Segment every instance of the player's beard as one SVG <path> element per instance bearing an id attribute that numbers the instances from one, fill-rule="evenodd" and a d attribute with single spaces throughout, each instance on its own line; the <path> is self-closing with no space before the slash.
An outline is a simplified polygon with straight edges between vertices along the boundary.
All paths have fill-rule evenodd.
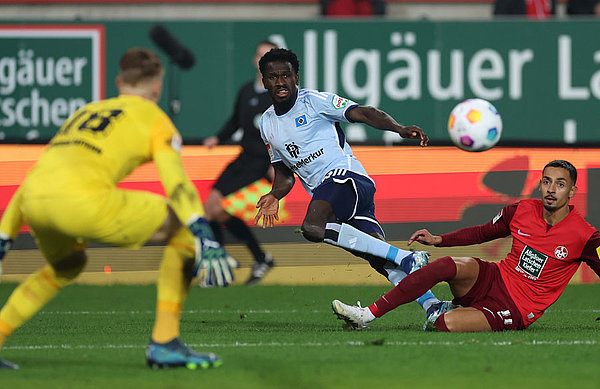
<path id="1" fill-rule="evenodd" d="M 550 205 L 545 198 L 544 198 L 542 202 L 544 207 L 547 211 L 552 213 L 559 209 L 559 202 L 557 198 L 555 197 L 553 197 L 553 201 Z"/>

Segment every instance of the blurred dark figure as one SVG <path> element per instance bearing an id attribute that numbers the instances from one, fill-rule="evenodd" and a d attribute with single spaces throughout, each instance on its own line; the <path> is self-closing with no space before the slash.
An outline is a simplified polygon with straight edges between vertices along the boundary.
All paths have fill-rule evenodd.
<path id="1" fill-rule="evenodd" d="M 530 19 L 546 19 L 552 17 L 556 14 L 556 0 L 496 0 L 495 2 L 493 14 L 496 16 L 518 16 L 520 15 L 525 16 Z"/>
<path id="2" fill-rule="evenodd" d="M 321 8 L 321 12 L 323 16 L 340 17 L 367 16 L 380 15 L 385 15 L 385 0 L 320 0 Z"/>
<path id="3" fill-rule="evenodd" d="M 600 19 L 600 0 L 567 0 L 567 14 L 570 16 L 577 16 L 594 15 Z"/>

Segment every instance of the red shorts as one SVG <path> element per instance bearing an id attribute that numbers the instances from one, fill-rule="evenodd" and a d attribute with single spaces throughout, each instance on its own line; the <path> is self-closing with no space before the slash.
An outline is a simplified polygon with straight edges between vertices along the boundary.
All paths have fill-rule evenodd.
<path id="1" fill-rule="evenodd" d="M 516 330 L 523 330 L 525 327 L 520 313 L 508 292 L 502 278 L 497 264 L 474 258 L 479 264 L 479 275 L 474 285 L 465 296 L 453 300 L 454 304 L 478 309 L 485 315 L 493 331 Z"/>

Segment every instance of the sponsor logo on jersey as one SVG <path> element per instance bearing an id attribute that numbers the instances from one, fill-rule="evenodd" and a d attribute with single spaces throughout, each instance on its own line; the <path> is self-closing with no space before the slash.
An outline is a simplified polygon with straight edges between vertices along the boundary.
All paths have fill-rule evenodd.
<path id="1" fill-rule="evenodd" d="M 344 108 L 347 104 L 348 103 L 348 99 L 335 95 L 334 95 L 332 99 L 332 104 L 335 109 L 340 109 Z"/>
<path id="2" fill-rule="evenodd" d="M 494 217 L 492 222 L 493 222 L 494 225 L 502 216 L 503 212 L 503 210 L 500 210 L 500 212 Z"/>
<path id="3" fill-rule="evenodd" d="M 299 161 L 289 167 L 293 171 L 297 170 L 313 161 L 324 154 L 324 149 L 322 148 L 317 151 L 312 153 L 311 153 L 306 157 L 301 158 Z"/>
<path id="4" fill-rule="evenodd" d="M 294 142 L 290 142 L 292 143 L 285 144 L 286 151 L 288 152 L 291 158 L 297 158 L 299 154 L 300 150 L 299 146 L 297 146 Z"/>
<path id="5" fill-rule="evenodd" d="M 536 280 L 538 279 L 548 259 L 548 255 L 546 255 L 526 245 L 522 252 L 520 256 L 518 265 L 516 270 L 524 274 L 528 278 Z"/>
<path id="6" fill-rule="evenodd" d="M 564 246 L 557 246 L 554 251 L 554 254 L 557 259 L 566 259 L 568 255 L 568 251 L 566 247 Z"/>
<path id="7" fill-rule="evenodd" d="M 305 113 L 295 118 L 295 123 L 296 127 L 301 127 L 307 125 L 308 123 Z"/>
<path id="8" fill-rule="evenodd" d="M 526 236 L 531 236 L 531 234 L 529 234 L 522 232 L 519 228 L 517 232 L 519 235 Z"/>

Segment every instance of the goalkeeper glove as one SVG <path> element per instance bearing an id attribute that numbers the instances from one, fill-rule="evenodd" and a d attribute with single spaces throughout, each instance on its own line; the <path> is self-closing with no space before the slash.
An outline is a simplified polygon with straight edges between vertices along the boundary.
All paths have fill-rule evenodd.
<path id="1" fill-rule="evenodd" d="M 6 253 L 10 248 L 12 243 L 12 239 L 7 235 L 4 233 L 0 232 L 0 278 L 1 280 L 2 272 L 2 261 Z"/>
<path id="2" fill-rule="evenodd" d="M 237 267 L 237 262 L 227 254 L 225 250 L 215 238 L 212 230 L 207 220 L 200 217 L 188 224 L 188 227 L 195 237 L 195 245 L 196 253 L 195 260 L 194 277 L 200 274 L 203 278 L 201 284 L 205 286 L 219 286 L 224 287 L 229 285 L 233 281 L 234 277 L 231 267 Z"/>

